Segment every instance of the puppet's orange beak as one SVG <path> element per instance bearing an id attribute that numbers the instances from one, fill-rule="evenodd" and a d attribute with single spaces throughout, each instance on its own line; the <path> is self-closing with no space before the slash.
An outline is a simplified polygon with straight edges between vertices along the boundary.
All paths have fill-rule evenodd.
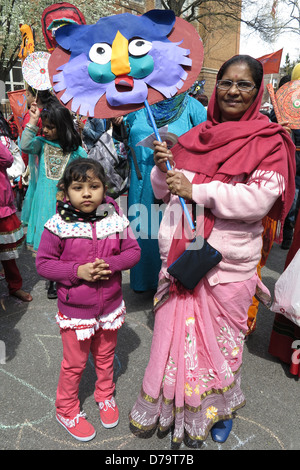
<path id="1" fill-rule="evenodd" d="M 111 68 L 112 73 L 116 76 L 127 75 L 131 70 L 128 54 L 128 40 L 118 31 L 112 44 Z"/>

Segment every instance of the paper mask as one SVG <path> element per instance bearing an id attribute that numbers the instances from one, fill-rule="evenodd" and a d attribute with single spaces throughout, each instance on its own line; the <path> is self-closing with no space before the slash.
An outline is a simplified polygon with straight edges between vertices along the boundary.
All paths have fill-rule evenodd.
<path id="1" fill-rule="evenodd" d="M 188 90 L 198 77 L 203 61 L 203 47 L 200 37 L 192 25 L 180 18 L 176 18 L 172 10 L 153 10 L 141 16 L 137 16 L 127 13 L 101 18 L 95 25 L 82 25 L 72 24 L 60 27 L 56 32 L 55 39 L 59 46 L 53 52 L 49 61 L 49 73 L 55 93 L 62 103 L 75 113 L 101 118 L 119 116 L 143 107 L 146 99 L 151 104 L 171 97 L 180 92 Z"/>
<path id="2" fill-rule="evenodd" d="M 71 23 L 86 24 L 84 16 L 78 9 L 78 8 L 71 4 L 66 2 L 51 5 L 43 11 L 41 23 L 42 23 L 42 30 L 46 46 L 49 52 L 53 51 L 57 45 L 55 37 L 55 33 L 58 27 Z"/>
<path id="3" fill-rule="evenodd" d="M 24 79 L 28 85 L 37 90 L 47 90 L 51 88 L 51 83 L 49 78 L 48 69 L 48 64 L 50 56 L 48 52 L 41 51 L 37 51 L 32 53 L 27 56 L 22 65 L 22 72 Z"/>
<path id="4" fill-rule="evenodd" d="M 31 53 L 34 52 L 35 45 L 34 42 L 34 34 L 32 29 L 29 25 L 25 24 L 20 24 L 19 26 L 22 37 L 22 42 L 18 56 L 22 61 Z"/>

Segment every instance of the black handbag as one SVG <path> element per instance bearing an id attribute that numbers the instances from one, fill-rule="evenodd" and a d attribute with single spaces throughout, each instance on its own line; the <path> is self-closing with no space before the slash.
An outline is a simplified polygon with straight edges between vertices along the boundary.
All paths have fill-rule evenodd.
<path id="1" fill-rule="evenodd" d="M 192 290 L 207 273 L 221 261 L 222 257 L 221 253 L 210 245 L 202 236 L 198 235 L 191 242 L 188 247 L 167 269 L 168 273 L 178 280 L 187 289 Z"/>
<path id="2" fill-rule="evenodd" d="M 198 235 L 190 244 L 180 257 L 167 268 L 167 271 L 175 278 L 186 288 L 192 290 L 207 273 L 211 269 L 221 261 L 222 257 L 221 253 L 210 245 L 204 238 Z"/>

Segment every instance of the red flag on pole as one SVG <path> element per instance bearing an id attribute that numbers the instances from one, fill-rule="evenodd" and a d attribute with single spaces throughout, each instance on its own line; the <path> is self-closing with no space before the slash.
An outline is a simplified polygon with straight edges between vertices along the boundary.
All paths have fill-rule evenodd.
<path id="1" fill-rule="evenodd" d="M 262 63 L 264 71 L 264 74 L 278 73 L 279 72 L 282 53 L 283 49 L 280 49 L 279 51 L 269 54 L 268 54 L 256 59 Z"/>
<path id="2" fill-rule="evenodd" d="M 26 94 L 25 96 L 26 91 L 25 89 L 21 89 L 16 91 L 8 92 L 7 93 L 12 111 L 14 116 L 14 118 L 18 128 L 19 136 L 21 136 L 22 132 L 22 124 L 23 118 L 27 110 Z"/>
<path id="3" fill-rule="evenodd" d="M 23 89 L 22 90 L 12 91 L 8 91 L 7 94 L 9 101 L 11 109 L 15 119 L 15 122 L 17 125 L 20 138 L 22 134 L 22 124 L 23 118 L 27 110 L 26 93 L 25 95 L 26 91 L 27 90 Z"/>

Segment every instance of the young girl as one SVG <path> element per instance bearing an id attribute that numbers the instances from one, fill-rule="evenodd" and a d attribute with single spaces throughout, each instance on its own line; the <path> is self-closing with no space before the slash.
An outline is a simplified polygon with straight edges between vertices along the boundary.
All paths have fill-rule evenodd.
<path id="1" fill-rule="evenodd" d="M 72 117 L 69 111 L 61 105 L 53 102 L 47 104 L 47 108 L 40 110 L 36 102 L 32 102 L 29 110 L 30 118 L 23 131 L 20 145 L 23 152 L 30 154 L 38 155 L 38 174 L 36 186 L 32 200 L 30 213 L 27 230 L 26 241 L 27 245 L 36 253 L 38 248 L 45 223 L 56 211 L 56 202 L 57 184 L 62 175 L 64 170 L 68 163 L 79 157 L 87 157 L 86 153 L 81 146 L 81 139 L 74 126 Z M 48 298 L 57 298 L 56 289 L 52 279 L 48 291 Z M 41 116 L 43 136 L 35 136 L 39 129 L 37 125 Z"/>
<path id="2" fill-rule="evenodd" d="M 113 362 L 118 330 L 124 322 L 125 306 L 122 296 L 121 281 L 121 271 L 132 268 L 140 259 L 140 250 L 125 216 L 119 213 L 119 207 L 113 199 L 105 196 L 105 176 L 101 165 L 93 159 L 79 159 L 69 164 L 59 185 L 64 193 L 64 202 L 58 201 L 58 212 L 46 223 L 36 258 L 37 271 L 41 276 L 57 281 L 58 307 L 57 321 L 60 327 L 63 346 L 63 357 L 56 397 L 57 421 L 74 437 L 81 441 L 87 441 L 95 437 L 95 429 L 86 419 L 84 413 L 80 411 L 78 395 L 79 385 L 90 351 L 93 355 L 97 377 L 94 396 L 99 405 L 101 422 L 106 429 L 118 425 L 119 413 L 113 395 L 115 387 L 113 380 Z"/>
<path id="3" fill-rule="evenodd" d="M 0 258 L 4 271 L 4 276 L 8 285 L 9 293 L 23 301 L 28 302 L 32 301 L 32 296 L 28 293 L 22 290 L 22 278 L 15 260 L 19 256 L 18 251 L 18 247 L 25 241 L 21 224 L 16 214 L 16 208 L 14 204 L 14 197 L 11 185 L 8 177 L 6 171 L 13 164 L 13 156 L 6 146 L 0 141 L 0 225 Z"/>

